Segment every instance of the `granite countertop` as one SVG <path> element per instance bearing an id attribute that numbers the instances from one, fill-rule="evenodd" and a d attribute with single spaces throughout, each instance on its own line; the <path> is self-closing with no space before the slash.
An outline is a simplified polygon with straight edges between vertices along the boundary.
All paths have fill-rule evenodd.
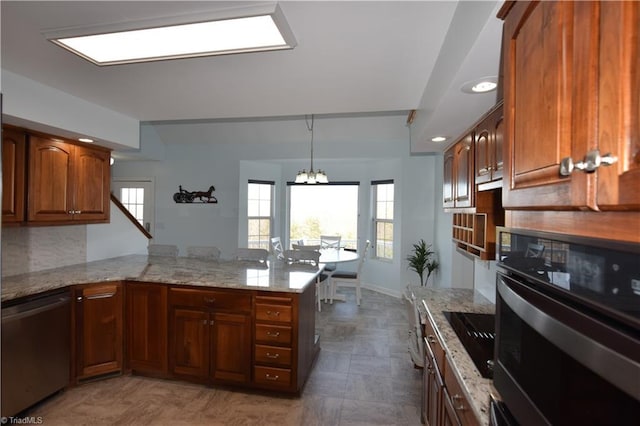
<path id="1" fill-rule="evenodd" d="M 495 313 L 495 305 L 479 293 L 471 289 L 449 288 L 427 288 L 414 286 L 410 287 L 419 302 L 418 305 L 423 323 L 427 320 L 427 314 L 431 317 L 442 339 L 445 351 L 453 363 L 453 369 L 467 396 L 472 405 L 477 417 L 482 425 L 488 424 L 489 416 L 489 395 L 493 381 L 482 377 L 448 321 L 442 311 L 450 311 L 480 313 Z"/>
<path id="2" fill-rule="evenodd" d="M 320 271 L 317 267 L 302 265 L 288 265 L 282 262 L 271 262 L 263 263 L 247 261 L 208 261 L 182 257 L 172 258 L 141 255 L 126 256 L 11 276 L 2 277 L 2 289 L 1 298 L 2 302 L 46 291 L 65 287 L 71 285 L 122 280 L 208 287 L 274 291 L 300 293 L 309 285 L 315 282 L 315 278 Z"/>

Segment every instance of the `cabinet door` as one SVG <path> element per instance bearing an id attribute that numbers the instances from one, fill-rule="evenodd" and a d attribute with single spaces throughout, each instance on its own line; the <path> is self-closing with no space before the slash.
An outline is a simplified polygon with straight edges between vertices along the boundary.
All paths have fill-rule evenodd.
<path id="1" fill-rule="evenodd" d="M 599 150 L 602 155 L 610 153 L 618 157 L 618 162 L 609 167 L 600 167 L 597 171 L 597 204 L 601 210 L 638 210 L 640 206 L 640 36 L 640 3 L 633 2 L 602 2 L 600 17 L 601 21 L 600 42 L 602 47 L 600 52 L 599 121 Z"/>
<path id="2" fill-rule="evenodd" d="M 599 6 L 598 2 L 515 2 L 505 21 L 503 36 L 505 89 L 505 128 L 508 141 L 505 152 L 506 173 L 503 188 L 503 203 L 506 208 L 577 209 L 593 206 L 593 200 L 588 190 L 596 183 L 593 175 L 578 172 L 564 178 L 559 172 L 561 160 L 566 157 L 582 159 L 588 150 L 596 147 L 596 119 L 598 42 L 597 19 Z"/>
<path id="3" fill-rule="evenodd" d="M 167 286 L 158 284 L 132 283 L 127 285 L 126 298 L 126 307 L 128 328 L 127 343 L 129 366 L 133 371 L 161 375 L 166 375 L 168 371 L 168 350 L 167 346 L 168 330 Z"/>
<path id="4" fill-rule="evenodd" d="M 474 179 L 474 167 L 473 134 L 471 133 L 464 137 L 464 139 L 455 145 L 454 156 L 455 201 L 455 207 L 473 207 L 475 190 Z"/>
<path id="5" fill-rule="evenodd" d="M 213 320 L 211 330 L 211 376 L 214 381 L 219 381 L 241 383 L 249 383 L 251 378 L 251 316 L 246 314 L 216 313 L 212 315 Z"/>
<path id="6" fill-rule="evenodd" d="M 73 170 L 74 170 L 74 220 L 84 220 L 97 221 L 101 220 L 108 221 L 110 210 L 110 152 L 91 148 L 76 146 L 75 150 Z"/>
<path id="7" fill-rule="evenodd" d="M 475 147 L 475 183 L 479 184 L 491 181 L 492 179 L 493 151 L 493 139 L 491 134 L 492 132 L 493 123 L 488 119 L 482 121 L 480 125 L 476 127 L 474 134 Z"/>
<path id="8" fill-rule="evenodd" d="M 63 142 L 31 135 L 29 139 L 29 165 L 28 196 L 29 200 L 28 221 L 71 221 L 73 205 L 72 182 L 72 160 L 74 146 Z"/>
<path id="9" fill-rule="evenodd" d="M 26 134 L 22 131 L 11 128 L 3 128 L 2 135 L 2 223 L 19 222 L 24 221 L 25 203 L 25 173 L 26 165 L 25 161 L 26 141 Z"/>
<path id="10" fill-rule="evenodd" d="M 444 173 L 443 180 L 443 207 L 447 208 L 454 207 L 455 203 L 454 196 L 454 152 L 453 147 L 444 152 L 444 160 L 443 169 Z"/>
<path id="11" fill-rule="evenodd" d="M 79 379 L 120 371 L 122 367 L 123 353 L 123 329 L 122 314 L 123 308 L 122 287 L 121 283 L 105 283 L 86 286 L 76 291 L 77 366 L 78 365 L 77 375 Z"/>
<path id="12" fill-rule="evenodd" d="M 503 172 L 504 164 L 503 160 L 504 134 L 504 120 L 503 109 L 501 105 L 492 115 L 491 122 L 493 126 L 491 134 L 492 138 L 491 148 L 492 158 L 491 164 L 492 180 L 498 180 L 503 178 Z"/>
<path id="13" fill-rule="evenodd" d="M 173 373 L 177 375 L 190 376 L 194 378 L 202 380 L 208 376 L 209 366 L 209 314 L 204 311 L 180 308 L 173 308 L 171 316 L 170 345 L 170 360 Z"/>

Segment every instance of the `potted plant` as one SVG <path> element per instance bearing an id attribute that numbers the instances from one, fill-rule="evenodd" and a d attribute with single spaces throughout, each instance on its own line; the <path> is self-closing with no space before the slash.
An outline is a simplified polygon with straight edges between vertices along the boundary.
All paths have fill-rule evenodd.
<path id="1" fill-rule="evenodd" d="M 416 272 L 420 278 L 420 285 L 423 286 L 427 285 L 429 278 L 433 271 L 437 269 L 439 265 L 436 259 L 434 258 L 435 252 L 431 249 L 432 245 L 427 245 L 425 241 L 422 239 L 417 243 L 413 245 L 412 255 L 407 256 L 407 260 L 409 263 L 408 267 Z M 426 277 L 424 276 L 426 270 L 427 272 Z"/>

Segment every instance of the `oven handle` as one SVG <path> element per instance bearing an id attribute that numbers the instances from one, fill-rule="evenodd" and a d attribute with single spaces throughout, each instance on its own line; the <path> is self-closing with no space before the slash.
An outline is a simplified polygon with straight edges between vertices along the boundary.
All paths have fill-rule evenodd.
<path id="1" fill-rule="evenodd" d="M 506 281 L 511 279 L 499 275 L 497 282 L 499 294 L 514 312 L 531 327 L 572 357 L 636 399 L 640 392 L 640 382 L 638 378 L 640 374 L 640 364 L 612 350 L 583 334 L 565 325 L 526 300 L 512 289 Z"/>

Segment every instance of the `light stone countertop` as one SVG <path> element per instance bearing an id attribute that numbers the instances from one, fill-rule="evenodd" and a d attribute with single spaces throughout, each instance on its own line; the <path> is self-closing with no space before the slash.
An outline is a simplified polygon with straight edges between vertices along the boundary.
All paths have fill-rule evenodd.
<path id="1" fill-rule="evenodd" d="M 315 278 L 320 271 L 317 267 L 302 265 L 288 265 L 281 262 L 271 262 L 263 263 L 247 261 L 207 261 L 180 257 L 176 258 L 158 257 L 142 255 L 132 255 L 68 266 L 12 276 L 2 277 L 1 300 L 3 302 L 30 295 L 71 285 L 123 280 L 145 282 L 151 282 L 219 288 L 227 288 L 302 293 L 307 286 L 315 282 Z"/>
<path id="2" fill-rule="evenodd" d="M 462 385 L 481 425 L 487 425 L 489 420 L 489 396 L 492 386 L 492 381 L 481 376 L 478 370 L 443 313 L 445 311 L 480 313 L 495 313 L 495 305 L 479 293 L 471 289 L 449 288 L 429 288 L 414 286 L 409 287 L 419 301 L 418 305 L 423 323 L 427 320 L 427 314 L 431 317 L 443 342 L 445 351 L 453 362 L 454 372 Z"/>

